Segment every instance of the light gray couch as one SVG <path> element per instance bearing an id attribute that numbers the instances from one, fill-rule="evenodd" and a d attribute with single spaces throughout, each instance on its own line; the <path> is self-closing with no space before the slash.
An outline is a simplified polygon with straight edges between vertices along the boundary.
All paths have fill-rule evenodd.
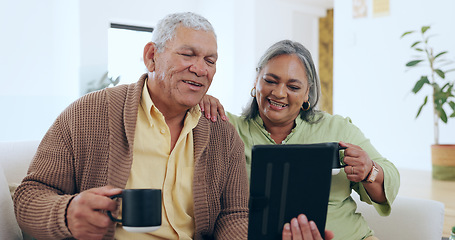
<path id="1" fill-rule="evenodd" d="M 20 142 L 0 142 L 0 222 L 0 239 L 9 239 L 13 240 L 18 239 L 30 239 L 30 237 L 25 234 L 23 235 L 16 221 L 13 209 L 13 204 L 11 196 L 18 185 L 26 175 L 27 170 L 31 160 L 33 157 L 39 144 L 39 141 L 24 141 Z"/>

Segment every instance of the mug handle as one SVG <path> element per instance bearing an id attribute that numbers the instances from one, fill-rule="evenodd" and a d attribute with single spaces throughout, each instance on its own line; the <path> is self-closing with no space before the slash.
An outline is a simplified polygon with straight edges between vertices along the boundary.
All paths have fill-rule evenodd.
<path id="1" fill-rule="evenodd" d="M 112 216 L 111 211 L 107 211 L 107 214 L 113 222 L 120 222 L 121 224 L 122 220 L 123 219 L 118 219 Z M 116 195 L 110 196 L 111 199 L 117 198 L 121 198 L 122 196 L 122 194 L 118 194 Z"/>
<path id="2" fill-rule="evenodd" d="M 340 165 L 343 167 L 347 165 L 344 163 L 345 149 L 347 149 L 347 147 L 343 147 L 339 146 L 338 148 L 339 154 L 338 154 Z"/>

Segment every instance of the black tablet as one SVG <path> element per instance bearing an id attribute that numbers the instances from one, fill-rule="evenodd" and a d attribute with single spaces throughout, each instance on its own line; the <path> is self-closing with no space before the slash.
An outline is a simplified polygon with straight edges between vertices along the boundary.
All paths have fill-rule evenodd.
<path id="1" fill-rule="evenodd" d="M 252 149 L 252 159 L 250 183 L 250 204 L 248 239 L 281 239 L 281 235 L 284 224 L 302 213 L 315 222 L 323 238 L 325 228 L 332 173 L 332 166 L 339 164 L 339 156 L 340 148 L 337 142 L 329 142 L 330 143 L 306 144 L 270 145 L 255 145 Z"/>

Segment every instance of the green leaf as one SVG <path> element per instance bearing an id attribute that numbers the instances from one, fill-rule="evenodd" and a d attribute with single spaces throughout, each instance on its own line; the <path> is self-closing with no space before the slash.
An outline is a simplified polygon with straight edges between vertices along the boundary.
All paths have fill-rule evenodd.
<path id="1" fill-rule="evenodd" d="M 428 81 L 428 77 L 427 76 L 423 76 L 418 80 L 420 81 L 417 81 L 412 90 L 413 93 L 418 93 L 423 86 L 426 83 L 430 84 L 430 81 Z"/>
<path id="2" fill-rule="evenodd" d="M 425 83 L 429 84 L 430 83 L 427 77 L 428 76 L 422 76 L 416 83 L 413 89 L 412 90 L 413 93 L 415 93 L 419 92 Z"/>
<path id="3" fill-rule="evenodd" d="M 401 37 L 399 38 L 402 38 L 407 35 L 412 33 L 415 31 L 408 31 L 404 33 L 403 33 Z"/>
<path id="4" fill-rule="evenodd" d="M 438 69 L 435 69 L 435 72 L 443 79 L 445 79 L 445 74 L 442 70 Z"/>
<path id="5" fill-rule="evenodd" d="M 421 52 L 425 51 L 424 50 L 420 48 L 414 48 L 414 50 Z"/>
<path id="6" fill-rule="evenodd" d="M 405 65 L 408 67 L 411 67 L 416 65 L 421 62 L 425 60 L 414 60 L 409 62 Z"/>
<path id="7" fill-rule="evenodd" d="M 418 41 L 414 43 L 411 45 L 411 49 L 412 48 L 421 43 L 421 41 Z"/>
<path id="8" fill-rule="evenodd" d="M 450 115 L 450 119 L 451 118 L 455 117 L 455 111 Z"/>
<path id="9" fill-rule="evenodd" d="M 441 89 L 441 93 L 442 91 L 444 94 L 444 89 L 448 88 L 449 91 L 451 88 L 451 87 L 450 83 L 446 83 Z"/>
<path id="10" fill-rule="evenodd" d="M 423 26 L 421 29 L 422 34 L 424 34 L 429 28 L 430 30 L 430 26 Z"/>
<path id="11" fill-rule="evenodd" d="M 447 51 L 443 51 L 445 52 L 442 52 L 436 55 L 434 58 L 435 59 L 441 56 L 442 55 L 447 53 Z"/>
<path id="12" fill-rule="evenodd" d="M 452 109 L 455 110 L 455 102 L 451 101 L 450 100 L 449 104 Z"/>
<path id="13" fill-rule="evenodd" d="M 426 96 L 424 100 L 424 102 L 420 107 L 416 116 L 416 118 L 420 115 L 422 108 L 426 105 L 428 98 L 428 96 Z"/>
<path id="14" fill-rule="evenodd" d="M 442 107 L 440 107 L 436 109 L 441 120 L 445 123 L 447 123 L 448 117 L 447 119 L 447 115 Z"/>

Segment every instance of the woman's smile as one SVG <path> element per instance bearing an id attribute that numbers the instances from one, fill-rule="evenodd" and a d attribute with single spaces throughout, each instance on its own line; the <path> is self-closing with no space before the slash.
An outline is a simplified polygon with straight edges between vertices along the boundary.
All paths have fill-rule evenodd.
<path id="1" fill-rule="evenodd" d="M 281 110 L 286 107 L 289 105 L 287 104 L 281 103 L 277 101 L 271 100 L 273 99 L 268 99 L 268 100 L 270 104 L 272 109 Z"/>

